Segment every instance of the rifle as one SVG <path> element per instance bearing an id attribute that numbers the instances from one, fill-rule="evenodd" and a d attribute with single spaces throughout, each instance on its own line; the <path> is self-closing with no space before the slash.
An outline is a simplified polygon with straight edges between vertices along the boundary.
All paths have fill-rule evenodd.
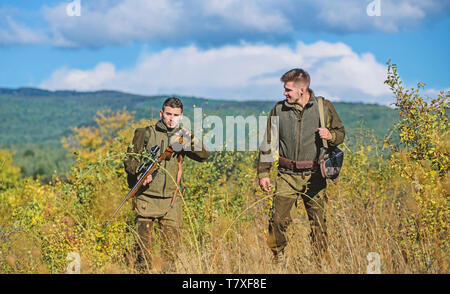
<path id="1" fill-rule="evenodd" d="M 130 199 L 136 195 L 143 185 L 143 183 L 147 177 L 156 173 L 162 161 L 167 158 L 170 158 L 174 150 L 170 144 L 163 153 L 156 159 L 156 155 L 160 148 L 158 145 L 152 147 L 148 157 L 139 167 L 137 173 L 139 175 L 141 175 L 136 183 L 126 196 L 121 203 L 116 209 L 113 214 L 103 225 L 105 228 L 109 223 L 126 201 Z M 180 136 L 179 143 L 182 144 L 183 140 Z"/>

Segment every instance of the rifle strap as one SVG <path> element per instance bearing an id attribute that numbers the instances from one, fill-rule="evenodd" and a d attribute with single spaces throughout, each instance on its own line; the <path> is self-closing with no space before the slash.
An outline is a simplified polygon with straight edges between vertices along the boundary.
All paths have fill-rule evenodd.
<path id="1" fill-rule="evenodd" d="M 326 128 L 324 116 L 324 109 L 323 102 L 324 98 L 320 96 L 317 97 L 317 99 L 319 111 L 320 123 L 320 127 L 322 128 Z M 328 144 L 326 139 L 322 139 L 323 145 L 326 148 L 328 148 Z"/>
<path id="2" fill-rule="evenodd" d="M 178 168 L 176 183 L 176 189 L 172 197 L 171 202 L 165 213 L 162 213 L 164 214 L 157 216 L 153 216 L 158 218 L 165 217 L 173 206 L 174 206 L 176 198 L 177 198 L 178 190 L 180 187 L 182 176 L 182 166 L 183 158 L 181 154 L 177 154 Z M 184 195 L 184 189 L 180 192 L 182 192 L 182 195 Z"/>
<path id="3" fill-rule="evenodd" d="M 182 187 L 180 187 L 182 176 L 182 171 L 183 173 L 182 166 L 183 158 L 181 154 L 178 154 L 177 158 L 178 164 L 178 169 L 176 183 L 176 189 L 172 198 L 172 200 L 170 206 L 171 208 L 174 204 L 177 196 L 178 189 Z"/>

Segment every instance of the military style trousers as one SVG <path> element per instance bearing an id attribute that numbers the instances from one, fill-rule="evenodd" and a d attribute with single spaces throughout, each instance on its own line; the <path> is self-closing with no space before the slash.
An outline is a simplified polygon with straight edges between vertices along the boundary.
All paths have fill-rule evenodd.
<path id="1" fill-rule="evenodd" d="M 161 215 L 151 213 L 155 211 L 154 206 L 155 199 L 146 202 L 144 197 L 138 197 L 134 204 L 136 213 L 135 224 L 135 228 L 137 233 L 136 240 L 136 248 L 138 263 L 142 266 L 146 264 L 151 268 L 151 259 L 153 236 L 153 229 L 156 222 L 159 226 L 160 233 L 158 234 L 161 239 L 162 253 L 164 258 L 169 264 L 173 264 L 181 239 L 182 217 L 182 202 L 181 198 L 177 198 L 173 207 L 168 210 L 166 214 Z M 162 201 L 165 208 L 168 208 L 168 200 Z M 153 214 L 156 216 L 149 216 Z"/>
<path id="2" fill-rule="evenodd" d="M 287 244 L 286 231 L 292 220 L 290 211 L 298 199 L 302 199 L 304 204 L 309 221 L 311 230 L 310 234 L 313 251 L 316 256 L 320 256 L 323 252 L 327 250 L 327 232 L 325 214 L 325 205 L 327 201 L 326 190 L 326 180 L 321 176 L 320 172 L 314 172 L 307 175 L 292 175 L 279 173 L 276 180 L 275 191 L 273 198 L 272 213 L 269 223 L 269 233 L 267 242 L 274 255 L 276 256 L 283 251 Z"/>

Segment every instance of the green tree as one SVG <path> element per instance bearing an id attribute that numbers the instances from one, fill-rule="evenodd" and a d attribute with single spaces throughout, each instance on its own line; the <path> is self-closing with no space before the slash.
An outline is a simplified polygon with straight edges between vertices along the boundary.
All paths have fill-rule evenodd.
<path id="1" fill-rule="evenodd" d="M 399 109 L 400 119 L 397 125 L 401 142 L 406 146 L 412 160 L 430 160 L 433 168 L 438 171 L 442 175 L 447 172 L 449 163 L 449 145 L 450 141 L 449 132 L 449 123 L 447 114 L 450 91 L 441 91 L 436 98 L 430 99 L 426 99 L 421 96 L 420 90 L 425 88 L 423 83 L 418 83 L 416 88 L 406 89 L 403 87 L 403 83 L 398 73 L 396 64 L 391 64 L 390 59 L 388 62 L 388 74 L 385 82 L 390 88 L 394 94 L 396 99 L 394 105 Z"/>
<path id="2" fill-rule="evenodd" d="M 6 150 L 0 148 L 0 191 L 5 190 L 14 186 L 20 177 L 20 168 L 13 166 L 13 154 Z"/>

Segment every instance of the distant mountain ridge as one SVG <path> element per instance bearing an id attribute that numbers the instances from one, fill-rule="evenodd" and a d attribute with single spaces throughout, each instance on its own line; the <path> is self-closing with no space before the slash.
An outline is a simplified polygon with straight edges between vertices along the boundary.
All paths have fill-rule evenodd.
<path id="1" fill-rule="evenodd" d="M 86 92 L 73 90 L 58 90 L 54 91 L 37 88 L 29 87 L 21 87 L 16 89 L 10 88 L 0 88 L 0 95 L 23 96 L 54 96 L 61 97 L 70 96 L 99 95 L 118 96 L 122 96 L 126 95 L 131 96 L 142 96 L 140 95 L 130 94 L 119 91 L 111 90 L 106 90 L 90 91 Z"/>
<path id="2" fill-rule="evenodd" d="M 124 109 L 133 112 L 136 120 L 144 118 L 158 118 L 162 103 L 169 95 L 145 96 L 110 90 L 102 90 L 90 92 L 83 92 L 68 90 L 51 91 L 37 88 L 22 87 L 17 89 L 5 88 L 0 88 L 0 146 L 8 146 L 25 143 L 40 143 L 47 144 L 51 142 L 59 144 L 61 138 L 70 134 L 73 127 L 94 124 L 93 118 L 97 112 L 109 109 L 116 111 Z M 365 120 L 365 127 L 374 130 L 377 135 L 382 136 L 391 128 L 398 116 L 396 110 L 381 105 L 371 104 L 339 102 L 333 102 L 346 128 L 350 134 L 361 125 L 361 119 Z M 252 116 L 266 115 L 277 101 L 234 101 L 214 99 L 208 99 L 197 97 L 178 96 L 183 102 L 185 116 L 192 119 L 195 108 L 201 108 L 203 115 L 217 115 L 223 119 L 227 116 Z"/>

